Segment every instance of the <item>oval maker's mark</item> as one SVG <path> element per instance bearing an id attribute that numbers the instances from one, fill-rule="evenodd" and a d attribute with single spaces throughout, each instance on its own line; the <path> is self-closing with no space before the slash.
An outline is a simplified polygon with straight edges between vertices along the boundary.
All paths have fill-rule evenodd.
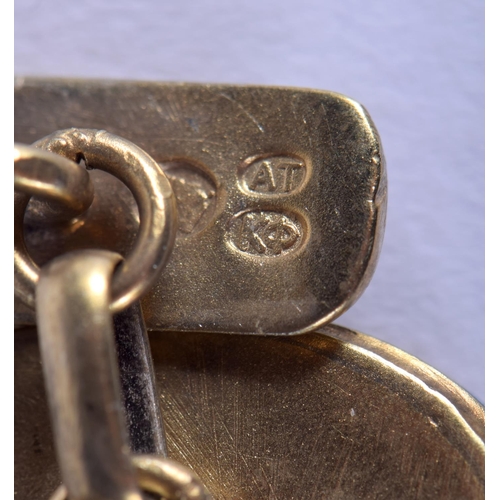
<path id="1" fill-rule="evenodd" d="M 248 211 L 237 214 L 231 219 L 228 229 L 228 241 L 235 248 L 241 252 L 252 255 L 263 257 L 277 257 L 288 253 L 298 248 L 302 241 L 304 232 L 301 224 L 296 217 L 278 212 L 257 210 L 259 211 Z"/>
<path id="2" fill-rule="evenodd" d="M 254 194 L 269 196 L 281 196 L 290 194 L 298 190 L 302 185 L 306 178 L 306 165 L 303 160 L 295 157 L 278 155 L 258 158 L 248 158 L 239 169 L 239 182 L 244 191 Z"/>

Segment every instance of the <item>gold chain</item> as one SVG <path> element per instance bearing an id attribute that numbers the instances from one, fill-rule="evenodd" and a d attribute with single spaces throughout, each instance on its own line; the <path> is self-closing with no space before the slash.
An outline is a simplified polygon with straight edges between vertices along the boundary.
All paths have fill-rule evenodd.
<path id="1" fill-rule="evenodd" d="M 15 292 L 27 305 L 36 307 L 45 383 L 49 401 L 58 458 L 64 484 L 52 495 L 52 500 L 67 498 L 74 500 L 134 500 L 142 498 L 142 492 L 154 493 L 163 497 L 207 500 L 212 498 L 197 476 L 190 469 L 161 456 L 133 455 L 130 450 L 123 408 L 113 325 L 113 313 L 122 310 L 137 300 L 150 286 L 167 261 L 174 242 L 177 225 L 175 198 L 169 182 L 154 160 L 132 143 L 102 131 L 72 129 L 56 133 L 37 142 L 35 147 L 15 145 L 16 234 L 15 247 Z M 137 200 L 141 217 L 141 228 L 134 251 L 125 262 L 119 254 L 103 250 L 85 250 L 67 253 L 53 260 L 40 270 L 29 256 L 24 243 L 22 227 L 25 209 L 32 195 L 45 200 L 45 207 L 52 216 L 76 217 L 92 204 L 93 187 L 86 170 L 76 164 L 82 159 L 90 167 L 106 170 L 122 180 L 131 190 Z"/>

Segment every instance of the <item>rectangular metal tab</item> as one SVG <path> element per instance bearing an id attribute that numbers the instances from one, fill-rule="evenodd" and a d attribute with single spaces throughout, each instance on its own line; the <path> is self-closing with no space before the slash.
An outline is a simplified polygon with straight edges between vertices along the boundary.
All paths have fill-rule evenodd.
<path id="1" fill-rule="evenodd" d="M 339 94 L 301 89 L 220 85 L 64 80 L 18 79 L 15 91 L 15 141 L 29 144 L 59 129 L 74 127 L 103 129 L 135 142 L 158 162 L 172 183 L 179 207 L 179 229 L 172 257 L 155 286 L 142 301 L 148 329 L 262 334 L 294 334 L 312 330 L 336 318 L 359 297 L 372 275 L 382 241 L 386 204 L 386 178 L 380 139 L 366 111 L 358 103 Z M 27 226 L 26 241 L 34 260 L 41 265 L 54 256 L 74 248 L 101 247 L 127 253 L 132 246 L 139 222 L 136 206 L 128 190 L 120 182 L 101 171 L 91 171 L 96 193 L 94 204 L 83 217 L 63 227 Z M 19 305 L 16 310 L 22 323 L 29 322 L 29 313 Z"/>

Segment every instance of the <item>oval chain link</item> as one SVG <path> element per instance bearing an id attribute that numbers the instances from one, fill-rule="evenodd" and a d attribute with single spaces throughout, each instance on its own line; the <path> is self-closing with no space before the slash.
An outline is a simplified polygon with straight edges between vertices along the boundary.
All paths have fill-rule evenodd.
<path id="1" fill-rule="evenodd" d="M 51 500 L 70 498 L 78 500 L 104 499 L 109 500 L 137 500 L 141 498 L 137 485 L 145 492 L 153 493 L 167 499 L 210 500 L 211 496 L 196 475 L 189 469 L 173 461 L 161 457 L 144 455 L 131 456 L 122 407 L 116 351 L 114 344 L 112 316 L 109 306 L 111 281 L 114 268 L 121 258 L 118 254 L 101 250 L 85 250 L 66 254 L 55 259 L 42 269 L 37 287 L 37 319 L 45 382 L 51 413 L 57 453 L 65 488 L 57 490 Z"/>
<path id="2" fill-rule="evenodd" d="M 59 215 L 67 220 L 83 213 L 90 207 L 94 196 L 94 188 L 87 170 L 74 162 L 59 155 L 42 150 L 36 147 L 19 144 L 14 144 L 14 188 L 18 194 L 22 193 L 49 201 L 52 215 Z"/>
<path id="3" fill-rule="evenodd" d="M 94 192 L 93 185 L 87 171 L 76 163 L 56 154 L 45 151 L 35 147 L 19 144 L 14 144 L 14 228 L 14 289 L 16 296 L 32 307 L 34 306 L 34 284 L 38 278 L 37 266 L 31 258 L 25 244 L 23 227 L 24 213 L 31 196 L 35 196 L 47 202 L 43 208 L 43 214 L 49 212 L 53 216 L 69 219 L 79 215 L 89 208 L 93 200 Z"/>
<path id="4" fill-rule="evenodd" d="M 77 163 L 83 160 L 88 167 L 103 170 L 119 178 L 131 191 L 138 205 L 140 219 L 141 223 L 136 241 L 129 256 L 117 269 L 113 278 L 111 310 L 114 314 L 124 309 L 140 298 L 152 285 L 163 268 L 169 257 L 173 248 L 177 226 L 177 211 L 174 193 L 168 180 L 158 165 L 147 153 L 131 142 L 102 130 L 80 129 L 72 129 L 56 132 L 36 142 L 35 146 L 62 156 Z M 15 282 L 16 294 L 25 304 L 35 308 L 35 291 L 39 269 L 27 252 L 22 226 L 24 215 L 30 197 L 29 193 L 15 197 Z M 47 189 L 43 192 L 47 198 L 56 199 L 54 193 Z M 69 176 L 59 176 L 58 181 L 68 180 Z"/>

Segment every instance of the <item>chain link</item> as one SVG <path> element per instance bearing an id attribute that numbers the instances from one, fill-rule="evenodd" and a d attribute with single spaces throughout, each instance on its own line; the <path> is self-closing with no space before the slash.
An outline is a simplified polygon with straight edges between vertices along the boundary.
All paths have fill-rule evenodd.
<path id="1" fill-rule="evenodd" d="M 113 327 L 113 313 L 123 310 L 143 295 L 166 263 L 173 246 L 177 225 L 175 198 L 168 180 L 154 161 L 134 144 L 103 131 L 70 129 L 50 135 L 36 143 L 34 147 L 15 145 L 15 292 L 25 303 L 36 308 L 45 382 L 63 485 L 53 495 L 51 500 L 137 500 L 144 498 L 142 493 L 153 493 L 166 499 L 209 500 L 211 496 L 198 478 L 190 469 L 163 457 L 131 454 L 123 410 L 117 355 Z M 73 217 L 85 211 L 93 200 L 93 187 L 86 170 L 76 164 L 81 160 L 89 167 L 102 169 L 121 179 L 131 190 L 138 204 L 141 224 L 135 247 L 125 262 L 119 254 L 103 250 L 84 250 L 65 254 L 48 263 L 40 271 L 27 252 L 23 235 L 24 214 L 31 195 L 47 201 L 46 211 L 57 217 Z"/>
<path id="2" fill-rule="evenodd" d="M 136 301 L 151 287 L 166 263 L 173 248 L 177 226 L 177 211 L 175 197 L 170 183 L 158 165 L 147 153 L 131 142 L 102 130 L 80 129 L 75 128 L 56 132 L 36 142 L 35 146 L 62 156 L 74 162 L 84 161 L 87 167 L 103 170 L 117 177 L 129 188 L 137 202 L 141 222 L 136 242 L 129 256 L 116 271 L 113 279 L 111 311 L 115 313 L 124 309 Z M 35 308 L 35 290 L 39 272 L 39 268 L 30 257 L 25 246 L 22 226 L 29 195 L 16 199 L 15 208 L 15 288 L 17 296 L 26 304 Z M 49 198 L 52 194 L 46 189 L 46 194 Z"/>

